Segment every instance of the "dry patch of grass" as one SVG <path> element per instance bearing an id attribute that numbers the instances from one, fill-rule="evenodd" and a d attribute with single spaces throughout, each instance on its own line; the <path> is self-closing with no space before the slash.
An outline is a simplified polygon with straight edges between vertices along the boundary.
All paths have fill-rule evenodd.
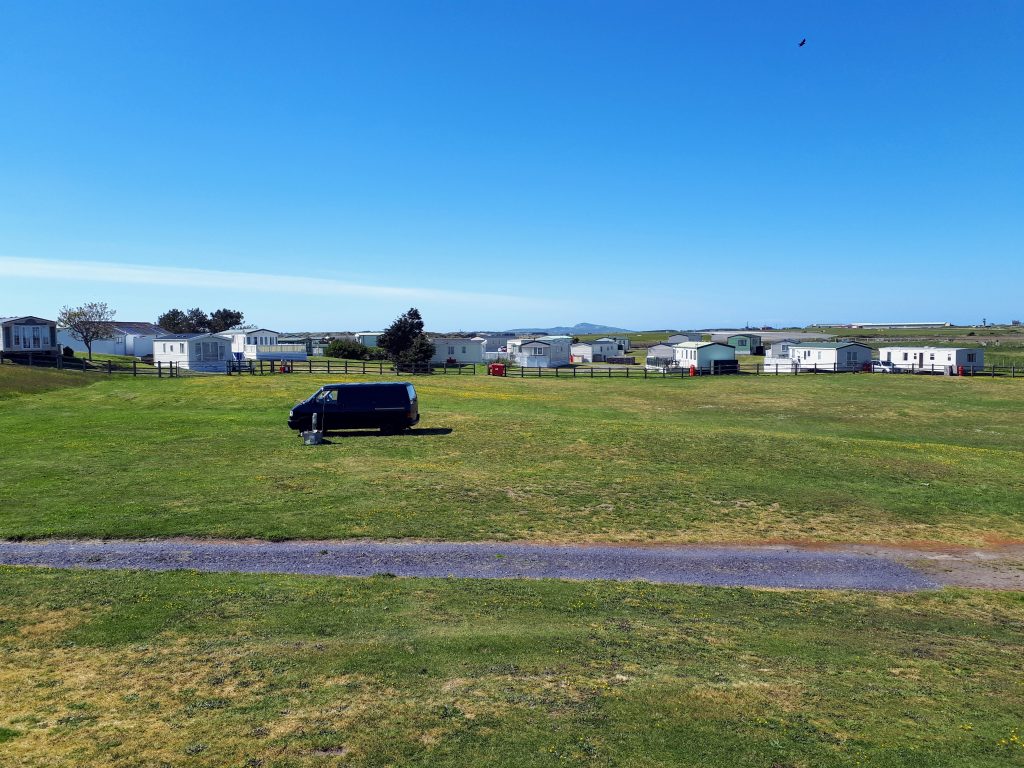
<path id="1" fill-rule="evenodd" d="M 84 766 L 559 765 L 809 765 L 1003 766 L 1015 758 L 1007 734 L 1020 726 L 1020 679 L 1024 672 L 1024 604 L 1019 595 L 952 591 L 907 595 L 685 588 L 639 584 L 388 579 L 336 579 L 172 573 L 60 572 L 0 568 L 0 764 L 7 766 Z"/>

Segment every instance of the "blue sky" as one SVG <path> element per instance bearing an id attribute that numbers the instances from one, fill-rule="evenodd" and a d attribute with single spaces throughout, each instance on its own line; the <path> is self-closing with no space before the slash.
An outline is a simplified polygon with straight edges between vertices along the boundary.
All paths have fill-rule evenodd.
<path id="1" fill-rule="evenodd" d="M 54 314 L 61 305 L 104 299 L 126 320 L 149 320 L 170 306 L 239 307 L 250 321 L 282 330 L 379 328 L 410 305 L 420 306 L 432 330 L 491 329 L 588 321 L 638 329 L 870 320 L 1008 321 L 1024 314 L 1024 1 L 979 2 L 521 2 L 56 2 L 7 0 L 0 13 L 0 314 Z"/>

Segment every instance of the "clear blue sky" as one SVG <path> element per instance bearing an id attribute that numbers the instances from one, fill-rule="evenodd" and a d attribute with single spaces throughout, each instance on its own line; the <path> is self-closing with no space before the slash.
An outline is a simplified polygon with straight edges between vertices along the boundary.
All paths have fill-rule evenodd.
<path id="1" fill-rule="evenodd" d="M 420 306 L 432 330 L 489 329 L 586 321 L 640 329 L 845 320 L 1008 320 L 1024 314 L 1024 1 L 888 2 L 485 2 L 60 2 L 6 0 L 0 5 L 0 314 L 55 314 L 60 305 L 106 299 L 124 320 L 152 319 L 168 306 L 237 307 L 253 322 L 282 330 L 379 328 L 410 305 Z"/>

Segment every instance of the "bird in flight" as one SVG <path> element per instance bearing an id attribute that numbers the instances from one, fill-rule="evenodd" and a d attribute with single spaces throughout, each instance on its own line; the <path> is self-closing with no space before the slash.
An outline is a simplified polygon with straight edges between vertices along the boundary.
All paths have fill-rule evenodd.
<path id="1" fill-rule="evenodd" d="M 806 43 L 807 42 L 806 37 L 799 42 L 798 47 L 803 47 Z"/>

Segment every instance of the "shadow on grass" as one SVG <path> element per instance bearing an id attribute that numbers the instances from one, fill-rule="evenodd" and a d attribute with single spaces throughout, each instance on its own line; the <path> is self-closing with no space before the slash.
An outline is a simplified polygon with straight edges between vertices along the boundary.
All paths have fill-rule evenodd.
<path id="1" fill-rule="evenodd" d="M 333 440 L 339 439 L 360 438 L 401 437 L 415 437 L 447 435 L 452 433 L 452 428 L 414 428 L 400 432 L 382 432 L 378 430 L 325 431 L 324 435 L 323 444 L 332 444 Z M 326 439 L 329 434 L 332 439 Z"/>

